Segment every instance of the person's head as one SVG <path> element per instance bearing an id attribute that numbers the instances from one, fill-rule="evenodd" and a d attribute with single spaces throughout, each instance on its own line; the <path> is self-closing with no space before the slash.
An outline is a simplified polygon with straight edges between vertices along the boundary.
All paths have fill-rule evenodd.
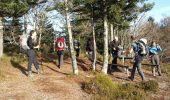
<path id="1" fill-rule="evenodd" d="M 118 40 L 118 37 L 116 36 L 115 35 L 114 39 L 117 43 Z"/>
<path id="2" fill-rule="evenodd" d="M 36 40 L 37 33 L 35 32 L 37 31 L 32 30 L 30 31 L 30 35 L 34 41 L 35 40 Z"/>
<path id="3" fill-rule="evenodd" d="M 154 41 L 151 42 L 151 47 L 156 47 L 156 42 Z"/>
<path id="4" fill-rule="evenodd" d="M 131 35 L 131 40 L 135 40 L 136 39 L 135 35 Z"/>

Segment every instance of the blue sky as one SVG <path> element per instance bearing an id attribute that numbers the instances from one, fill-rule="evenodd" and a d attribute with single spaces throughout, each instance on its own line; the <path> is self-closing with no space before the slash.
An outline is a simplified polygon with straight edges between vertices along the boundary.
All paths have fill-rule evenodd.
<path id="1" fill-rule="evenodd" d="M 162 19 L 166 17 L 170 16 L 170 0 L 148 0 L 148 2 L 154 2 L 155 4 L 152 10 L 147 13 L 147 16 L 151 16 L 156 20 L 154 21 L 158 22 Z"/>

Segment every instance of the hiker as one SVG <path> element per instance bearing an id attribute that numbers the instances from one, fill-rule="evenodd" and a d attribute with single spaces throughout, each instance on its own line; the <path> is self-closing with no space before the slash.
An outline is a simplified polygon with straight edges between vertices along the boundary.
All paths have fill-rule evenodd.
<path id="1" fill-rule="evenodd" d="M 154 66 L 152 66 L 152 70 L 153 76 L 157 76 L 155 74 L 155 67 L 157 69 L 159 77 L 160 76 L 161 76 L 160 62 L 158 53 L 162 51 L 161 47 L 157 44 L 155 43 L 157 42 L 152 41 L 151 46 L 149 48 L 149 56 L 151 59 L 151 61 L 152 65 L 156 65 Z"/>
<path id="2" fill-rule="evenodd" d="M 86 45 L 86 54 L 90 55 L 89 56 L 89 58 L 93 63 L 94 57 L 94 42 L 93 37 L 92 37 L 88 39 Z"/>
<path id="3" fill-rule="evenodd" d="M 75 39 L 73 43 L 74 44 L 74 48 L 76 52 L 76 57 L 79 57 L 80 51 L 80 41 L 76 39 Z"/>
<path id="4" fill-rule="evenodd" d="M 145 77 L 143 71 L 141 69 L 141 64 L 143 60 L 144 56 L 148 55 L 147 54 L 147 50 L 146 46 L 147 44 L 147 40 L 144 38 L 139 39 L 141 40 L 135 41 L 136 42 L 132 43 L 132 47 L 131 52 L 133 51 L 135 53 L 134 60 L 133 68 L 132 69 L 131 76 L 129 77 L 128 78 L 133 81 L 134 79 L 135 74 L 136 70 L 136 68 L 138 72 L 143 81 L 145 80 Z"/>
<path id="5" fill-rule="evenodd" d="M 32 76 L 32 65 L 33 63 L 36 69 L 38 74 L 40 73 L 40 66 L 37 61 L 35 50 L 35 48 L 39 48 L 39 45 L 35 46 L 34 45 L 34 44 L 36 37 L 37 34 L 36 33 L 34 30 L 31 30 L 29 35 L 31 36 L 28 37 L 27 44 L 29 48 L 28 51 L 28 76 Z"/>
<path id="6" fill-rule="evenodd" d="M 56 39 L 56 40 L 55 44 L 58 58 L 58 67 L 61 68 L 63 63 L 64 52 L 65 46 L 65 41 L 64 37 L 60 36 L 59 35 Z"/>
<path id="7" fill-rule="evenodd" d="M 117 70 L 118 69 L 116 64 L 117 64 L 118 53 L 119 49 L 119 44 L 120 46 L 118 39 L 118 38 L 119 37 L 115 36 L 113 41 L 111 41 L 110 45 L 112 57 L 112 65 L 111 69 L 114 70 L 112 69 Z"/>

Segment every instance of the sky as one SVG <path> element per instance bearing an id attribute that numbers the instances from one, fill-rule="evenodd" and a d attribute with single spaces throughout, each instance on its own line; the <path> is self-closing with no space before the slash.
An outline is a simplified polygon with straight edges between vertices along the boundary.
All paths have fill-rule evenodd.
<path id="1" fill-rule="evenodd" d="M 151 9 L 148 13 L 147 11 L 147 16 L 152 16 L 155 20 L 156 22 L 160 22 L 161 20 L 162 19 L 166 17 L 170 16 L 170 0 L 148 0 L 148 2 L 154 2 L 155 4 L 153 8 L 152 7 L 152 11 Z"/>

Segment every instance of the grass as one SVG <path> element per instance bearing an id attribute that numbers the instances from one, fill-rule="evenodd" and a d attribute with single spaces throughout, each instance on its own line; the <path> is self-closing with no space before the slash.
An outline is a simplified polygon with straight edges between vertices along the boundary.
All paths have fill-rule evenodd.
<path id="1" fill-rule="evenodd" d="M 8 63 L 10 62 L 8 62 L 10 58 L 9 56 L 4 54 L 0 59 L 0 66 L 1 64 L 0 69 L 0 81 L 1 81 L 5 80 L 6 76 L 6 74 L 7 74 L 5 70 L 8 66 Z"/>
<path id="2" fill-rule="evenodd" d="M 2 58 L 0 58 L 0 66 L 1 64 L 0 69 L 0 80 L 5 80 L 7 77 L 7 75 L 9 80 L 9 77 L 11 74 L 10 70 L 9 72 L 11 66 L 19 68 L 23 68 L 19 65 L 22 63 L 25 63 L 26 59 L 27 61 L 26 56 L 25 58 L 23 54 L 19 54 L 13 53 L 13 55 L 11 56 L 8 54 L 4 54 Z"/>
<path id="3" fill-rule="evenodd" d="M 161 62 L 161 67 L 160 65 L 162 73 L 165 73 L 169 78 L 170 76 L 170 64 L 162 63 Z"/>
<path id="4" fill-rule="evenodd" d="M 98 74 L 95 78 L 95 79 L 90 80 L 89 82 L 85 83 L 83 88 L 87 93 L 92 94 L 92 99 L 97 100 L 112 100 L 116 99 L 131 100 L 142 100 L 149 99 L 149 95 L 148 94 L 154 93 L 158 91 L 158 83 L 155 81 L 151 81 L 136 83 L 130 83 L 122 84 L 114 83 L 110 77 L 102 74 Z"/>
<path id="5" fill-rule="evenodd" d="M 5 78 L 5 74 L 0 68 L 0 81 L 4 80 Z"/>

